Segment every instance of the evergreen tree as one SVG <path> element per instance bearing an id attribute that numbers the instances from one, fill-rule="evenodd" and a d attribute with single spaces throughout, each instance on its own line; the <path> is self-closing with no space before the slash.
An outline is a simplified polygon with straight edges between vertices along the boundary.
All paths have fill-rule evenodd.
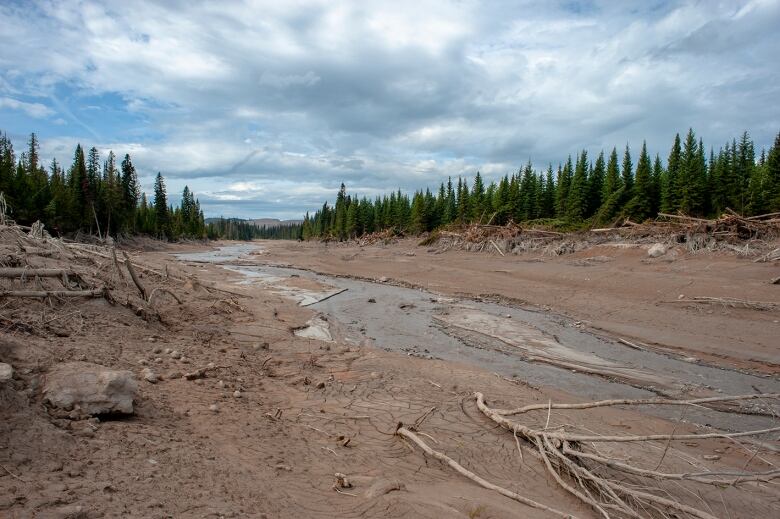
<path id="1" fill-rule="evenodd" d="M 170 235 L 170 221 L 166 190 L 164 180 L 160 172 L 157 173 L 154 185 L 154 217 L 156 224 L 156 229 L 161 236 L 165 237 Z"/>
<path id="2" fill-rule="evenodd" d="M 652 173 L 649 155 L 647 151 L 646 142 L 643 142 L 643 144 L 636 172 L 635 184 L 633 191 L 634 194 L 627 207 L 627 213 L 636 220 L 642 221 L 652 215 L 653 204 L 653 190 Z"/>

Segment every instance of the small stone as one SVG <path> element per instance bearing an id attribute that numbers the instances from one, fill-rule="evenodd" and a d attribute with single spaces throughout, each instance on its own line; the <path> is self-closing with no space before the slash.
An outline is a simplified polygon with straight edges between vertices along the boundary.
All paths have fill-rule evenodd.
<path id="1" fill-rule="evenodd" d="M 324 381 L 320 381 L 316 386 L 317 389 L 321 389 L 325 388 L 325 383 Z"/>
<path id="2" fill-rule="evenodd" d="M 376 299 L 374 298 L 369 298 L 367 302 L 370 303 L 376 303 Z"/>
<path id="3" fill-rule="evenodd" d="M 718 455 L 704 455 L 701 457 L 705 460 L 712 461 L 720 460 L 722 458 Z"/>
<path id="4" fill-rule="evenodd" d="M 224 388 L 225 386 L 225 382 L 222 380 L 220 380 L 217 382 L 217 386 L 220 388 Z"/>
<path id="5" fill-rule="evenodd" d="M 385 283 L 390 279 L 388 278 L 389 277 L 383 276 L 378 279 L 378 281 L 381 283 Z"/>
<path id="6" fill-rule="evenodd" d="M 163 350 L 159 347 L 160 346 L 156 347 L 152 350 L 154 354 L 161 354 Z"/>
<path id="7" fill-rule="evenodd" d="M 219 408 L 217 404 L 211 404 L 209 407 L 209 411 L 216 413 L 219 411 Z"/>
<path id="8" fill-rule="evenodd" d="M 649 248 L 647 255 L 652 258 L 656 258 L 665 255 L 667 251 L 666 247 L 660 243 L 656 243 Z"/>
<path id="9" fill-rule="evenodd" d="M 168 373 L 166 378 L 170 380 L 173 380 L 184 377 L 181 371 L 172 371 Z"/>
<path id="10" fill-rule="evenodd" d="M 4 383 L 12 380 L 13 376 L 13 369 L 11 365 L 6 363 L 0 363 L 0 383 Z"/>
<path id="11" fill-rule="evenodd" d="M 242 393 L 238 390 L 237 390 L 233 392 L 233 397 L 236 398 L 240 398 L 242 397 Z"/>
<path id="12" fill-rule="evenodd" d="M 180 359 L 182 358 L 182 354 L 177 350 L 173 350 L 170 354 L 170 356 L 174 359 Z"/>
<path id="13" fill-rule="evenodd" d="M 146 366 L 148 363 L 149 362 L 145 359 L 139 359 L 138 362 L 138 364 L 142 366 Z"/>
<path id="14" fill-rule="evenodd" d="M 185 364 L 189 364 L 190 362 L 189 358 L 182 356 L 181 355 L 180 360 L 179 358 L 180 362 Z"/>
<path id="15" fill-rule="evenodd" d="M 154 384 L 156 384 L 159 380 L 158 376 L 149 368 L 144 368 L 141 372 L 141 377 L 148 382 Z"/>
<path id="16" fill-rule="evenodd" d="M 215 363 L 211 362 L 210 361 L 207 365 L 208 368 L 210 369 L 214 369 L 216 367 Z"/>
<path id="17" fill-rule="evenodd" d="M 165 354 L 171 354 L 173 350 L 171 348 L 167 348 L 164 350 Z"/>
<path id="18" fill-rule="evenodd" d="M 158 357 L 154 359 L 154 362 L 157 363 L 162 363 L 163 361 L 163 359 L 159 357 Z"/>

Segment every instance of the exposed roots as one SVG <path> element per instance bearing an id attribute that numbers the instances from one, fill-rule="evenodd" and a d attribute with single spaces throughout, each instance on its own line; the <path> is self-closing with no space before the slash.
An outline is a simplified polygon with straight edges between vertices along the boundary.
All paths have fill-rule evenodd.
<path id="1" fill-rule="evenodd" d="M 611 400 L 574 404 L 536 404 L 514 409 L 492 409 L 486 403 L 483 395 L 478 392 L 474 395 L 478 409 L 492 421 L 512 432 L 515 439 L 520 438 L 532 444 L 549 473 L 562 488 L 593 508 L 603 517 L 653 517 L 653 510 L 668 510 L 680 515 L 702 519 L 715 519 L 711 513 L 649 491 L 649 485 L 645 487 L 629 484 L 626 478 L 631 476 L 659 482 L 668 481 L 683 481 L 719 487 L 735 486 L 746 483 L 765 483 L 780 478 L 780 469 L 761 472 L 704 472 L 668 473 L 639 467 L 622 460 L 612 459 L 600 453 L 593 444 L 601 442 L 632 442 L 696 440 L 712 438 L 728 438 L 750 437 L 780 431 L 779 427 L 735 433 L 718 432 L 699 434 L 607 435 L 586 435 L 567 432 L 564 427 L 548 428 L 549 423 L 544 429 L 535 429 L 506 417 L 536 410 L 569 409 L 585 409 L 621 405 L 701 405 L 710 403 L 757 399 L 778 399 L 780 394 L 743 395 L 678 401 L 665 399 Z"/>

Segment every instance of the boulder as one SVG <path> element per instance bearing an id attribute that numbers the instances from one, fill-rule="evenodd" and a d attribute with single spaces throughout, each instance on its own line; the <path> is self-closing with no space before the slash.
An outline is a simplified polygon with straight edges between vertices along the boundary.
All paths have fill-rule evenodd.
<path id="1" fill-rule="evenodd" d="M 47 374 L 43 391 L 44 402 L 58 408 L 68 410 L 77 408 L 86 414 L 93 415 L 116 413 L 133 414 L 133 402 L 138 386 L 132 372 L 112 370 L 104 366 L 85 362 L 73 362 L 58 365 Z"/>
<path id="2" fill-rule="evenodd" d="M 13 376 L 13 369 L 11 365 L 4 363 L 0 363 L 0 384 L 8 382 L 12 380 Z"/>
<path id="3" fill-rule="evenodd" d="M 649 248 L 647 255 L 652 258 L 656 258 L 665 255 L 667 251 L 666 247 L 660 243 L 656 243 Z"/>

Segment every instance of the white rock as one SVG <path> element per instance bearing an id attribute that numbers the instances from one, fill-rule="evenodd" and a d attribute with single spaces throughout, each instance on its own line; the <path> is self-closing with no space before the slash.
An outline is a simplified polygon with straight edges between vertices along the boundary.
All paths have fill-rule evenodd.
<path id="1" fill-rule="evenodd" d="M 157 383 L 159 380 L 158 376 L 149 368 L 145 368 L 141 371 L 141 375 L 144 380 L 153 384 Z"/>
<path id="2" fill-rule="evenodd" d="M 647 255 L 652 258 L 656 258 L 665 255 L 667 251 L 666 247 L 660 243 L 656 243 L 649 248 Z"/>
<path id="3" fill-rule="evenodd" d="M 133 400 L 137 391 L 137 383 L 131 371 L 117 371 L 95 364 L 83 362 L 72 362 L 58 365 L 47 374 L 43 391 L 44 401 L 56 407 L 67 409 L 80 408 L 82 412 L 92 415 L 108 413 L 133 413 Z"/>
<path id="4" fill-rule="evenodd" d="M 12 380 L 13 376 L 13 370 L 12 366 L 6 363 L 0 363 L 0 383 L 4 383 Z"/>
<path id="5" fill-rule="evenodd" d="M 182 355 L 178 350 L 173 350 L 170 354 L 170 356 L 174 359 L 179 359 L 183 356 Z"/>
<path id="6" fill-rule="evenodd" d="M 217 404 L 211 404 L 209 407 L 209 409 L 210 411 L 215 413 L 218 412 L 219 408 Z"/>
<path id="7" fill-rule="evenodd" d="M 242 397 L 242 393 L 238 390 L 237 390 L 233 392 L 233 397 L 237 398 L 241 398 Z"/>

